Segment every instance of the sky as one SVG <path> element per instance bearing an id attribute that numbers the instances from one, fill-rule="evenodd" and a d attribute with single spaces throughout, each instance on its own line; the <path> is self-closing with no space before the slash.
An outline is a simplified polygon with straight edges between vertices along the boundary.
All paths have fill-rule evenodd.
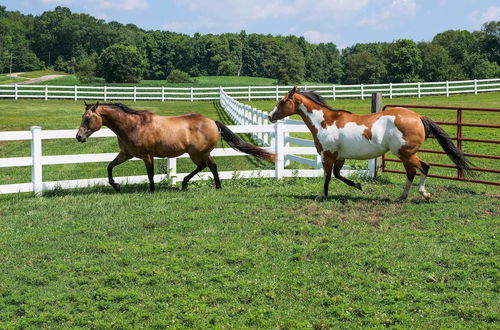
<path id="1" fill-rule="evenodd" d="M 149 0 L 1 0 L 0 5 L 6 6 L 8 11 L 17 10 L 25 14 L 39 15 L 45 11 L 52 10 L 57 6 L 66 6 L 76 13 L 87 13 L 107 21 L 117 21 L 124 24 L 132 23 L 146 30 L 167 30 L 192 35 L 196 32 L 203 34 L 211 33 L 218 34 L 228 32 L 236 33 L 242 30 L 251 33 L 304 36 L 311 43 L 333 42 L 341 49 L 358 43 L 384 41 L 388 42 L 406 37 L 415 41 L 429 41 L 438 33 L 451 29 L 480 30 L 483 22 L 500 19 L 500 0 L 314 0 L 310 1 L 302 0 Z"/>

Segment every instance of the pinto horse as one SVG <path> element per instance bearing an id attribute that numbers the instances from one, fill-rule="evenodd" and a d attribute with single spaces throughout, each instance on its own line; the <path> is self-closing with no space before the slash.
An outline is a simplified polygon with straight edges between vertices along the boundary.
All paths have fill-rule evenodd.
<path id="1" fill-rule="evenodd" d="M 116 191 L 120 191 L 120 185 L 113 180 L 112 171 L 114 167 L 134 157 L 142 159 L 146 166 L 149 182 L 149 191 L 154 193 L 155 187 L 153 178 L 154 174 L 154 157 L 177 157 L 187 152 L 197 168 L 183 179 L 182 189 L 186 189 L 191 178 L 208 166 L 213 175 L 216 189 L 220 189 L 221 187 L 216 164 L 210 155 L 220 136 L 233 148 L 248 154 L 273 162 L 275 161 L 275 155 L 263 149 L 245 142 L 219 121 L 215 121 L 197 113 L 190 113 L 178 116 L 160 116 L 148 111 L 140 111 L 132 109 L 121 103 L 89 104 L 85 103 L 85 111 L 82 117 L 81 125 L 76 136 L 77 141 L 84 143 L 96 131 L 104 125 L 108 127 L 117 135 L 120 152 L 112 162 L 107 167 L 109 183 Z"/>
<path id="2" fill-rule="evenodd" d="M 406 171 L 407 181 L 402 194 L 397 200 L 406 200 L 417 168 L 421 173 L 418 191 L 429 202 L 432 194 L 426 192 L 425 183 L 430 165 L 419 158 L 416 153 L 427 137 L 434 136 L 446 153 L 456 165 L 466 173 L 470 173 L 472 165 L 455 146 L 447 134 L 432 120 L 405 108 L 394 108 L 381 112 L 368 115 L 357 115 L 345 110 L 336 110 L 329 107 L 321 96 L 312 91 L 305 91 L 299 92 L 295 87 L 280 100 L 269 116 L 269 120 L 273 122 L 294 114 L 299 114 L 312 133 L 317 151 L 321 155 L 324 172 L 324 184 L 322 194 L 316 199 L 320 201 L 328 197 L 328 189 L 331 178 L 332 170 L 335 177 L 348 185 L 362 190 L 360 183 L 356 183 L 342 176 L 340 171 L 346 159 L 356 159 L 363 160 L 370 159 L 383 155 L 389 150 L 403 162 Z"/>

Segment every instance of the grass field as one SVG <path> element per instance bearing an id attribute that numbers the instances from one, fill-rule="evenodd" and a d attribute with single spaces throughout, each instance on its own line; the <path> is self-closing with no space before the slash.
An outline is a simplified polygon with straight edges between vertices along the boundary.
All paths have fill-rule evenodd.
<path id="1" fill-rule="evenodd" d="M 24 73 L 20 75 L 21 77 L 30 78 L 36 78 L 41 77 L 47 75 L 65 74 L 67 73 L 59 71 L 51 70 L 39 70 L 37 71 L 33 71 Z"/>
<path id="2" fill-rule="evenodd" d="M 499 321 L 498 304 L 500 195 L 497 187 L 429 179 L 427 189 L 434 195 L 431 203 L 424 202 L 414 187 L 407 203 L 392 202 L 403 190 L 404 176 L 384 174 L 379 180 L 363 180 L 364 193 L 332 180 L 331 197 L 324 203 L 315 203 L 314 198 L 321 190 L 321 179 L 289 179 L 224 180 L 222 191 L 214 191 L 212 182 L 193 182 L 188 191 L 162 183 L 155 194 L 145 194 L 146 185 L 127 185 L 119 195 L 107 187 L 46 192 L 40 199 L 28 194 L 0 195 L 0 323 L 0 328 L 187 328 L 356 328 L 379 327 L 419 328 L 496 328 Z M 50 129 L 77 129 L 83 109 L 82 103 L 72 101 L 0 100 L 0 131 L 26 130 L 34 124 Z M 211 102 L 129 102 L 134 108 L 151 110 L 162 115 L 197 111 L 228 122 L 224 114 Z M 44 155 L 117 151 L 115 139 L 91 139 L 83 145 L 71 140 L 44 142 Z M 465 96 L 394 99 L 390 103 L 403 103 L 498 107 L 499 93 Z M 44 166 L 44 180 L 62 180 L 86 177 L 104 177 L 106 164 Z M 217 159 L 220 169 L 243 169 L 270 166 L 245 157 Z M 29 181 L 29 168 L 0 169 L 0 184 Z M 29 143 L 0 143 L 0 157 L 28 156 Z M 369 100 L 343 100 L 329 103 L 334 107 L 366 114 L 369 110 Z M 145 174 L 142 162 L 130 162 L 116 168 L 115 175 Z M 471 151 L 498 154 L 498 148 L 479 144 Z M 500 123 L 497 116 L 479 116 L 468 120 L 487 123 Z M 263 110 L 271 110 L 275 101 L 258 101 L 251 104 Z M 429 115 L 436 120 L 450 120 L 451 114 L 433 111 Z M 493 134 L 484 129 L 471 131 L 472 135 L 490 138 Z M 179 166 L 190 169 L 188 162 Z"/>
<path id="3" fill-rule="evenodd" d="M 357 328 L 394 326 L 408 328 L 495 328 L 498 324 L 498 233 L 500 214 L 498 192 L 484 187 L 433 181 L 428 186 L 436 198 L 430 204 L 422 202 L 415 190 L 407 203 L 390 202 L 401 191 L 403 180 L 387 175 L 381 182 L 364 181 L 365 192 L 359 192 L 337 182 L 332 183 L 333 198 L 319 204 L 313 201 L 319 187 L 318 179 L 252 180 L 224 180 L 222 191 L 215 191 L 209 182 L 197 182 L 185 193 L 174 187 L 161 187 L 155 195 L 144 194 L 144 186 L 125 186 L 122 194 L 114 194 L 109 187 L 48 193 L 42 198 L 34 198 L 27 194 L 0 196 L 0 263 L 0 327 L 13 328 L 167 328 Z"/>
<path id="4" fill-rule="evenodd" d="M 14 84 L 23 81 L 27 80 L 26 79 L 18 77 L 11 77 L 4 74 L 3 74 L 1 75 L 0 76 L 0 85 L 3 84 Z"/>

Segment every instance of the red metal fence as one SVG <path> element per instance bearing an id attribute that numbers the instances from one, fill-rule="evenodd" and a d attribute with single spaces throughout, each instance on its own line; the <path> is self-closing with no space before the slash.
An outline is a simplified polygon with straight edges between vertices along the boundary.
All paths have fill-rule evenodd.
<path id="1" fill-rule="evenodd" d="M 456 142 L 458 149 L 462 150 L 462 142 L 484 143 L 495 144 L 500 144 L 500 140 L 484 139 L 478 139 L 468 138 L 463 136 L 462 127 L 473 127 L 499 129 L 500 125 L 472 123 L 466 123 L 462 121 L 462 113 L 465 111 L 475 111 L 500 113 L 500 109 L 482 108 L 458 107 L 431 106 L 415 105 L 401 105 L 392 104 L 384 106 L 383 110 L 390 107 L 401 107 L 417 109 L 440 110 L 451 110 L 456 111 L 456 122 L 449 122 L 435 121 L 440 125 L 445 125 L 456 126 L 456 136 L 451 138 Z M 495 185 L 500 185 L 500 181 L 493 181 L 479 180 L 472 178 L 464 178 L 461 170 L 454 165 L 443 164 L 439 163 L 428 163 L 432 166 L 457 169 L 457 176 L 452 176 L 434 175 L 430 174 L 427 176 L 439 178 L 462 181 Z M 485 159 L 500 160 L 500 156 L 496 155 L 492 155 L 472 153 L 463 153 L 466 157 L 478 159 Z M 393 159 L 384 157 L 382 167 L 384 172 L 397 173 L 405 174 L 406 172 L 395 170 L 385 168 L 385 162 L 402 162 L 398 159 Z M 472 170 L 476 172 L 483 172 L 500 174 L 500 170 L 496 169 L 488 168 L 473 167 Z M 441 150 L 420 149 L 419 152 L 438 154 L 446 154 Z"/>

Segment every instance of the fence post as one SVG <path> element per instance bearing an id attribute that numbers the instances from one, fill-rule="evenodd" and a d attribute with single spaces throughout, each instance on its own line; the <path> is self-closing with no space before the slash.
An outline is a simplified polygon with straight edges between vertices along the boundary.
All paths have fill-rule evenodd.
<path id="1" fill-rule="evenodd" d="M 478 91 L 477 88 L 477 79 L 474 79 L 474 93 L 476 96 Z"/>
<path id="2" fill-rule="evenodd" d="M 15 84 L 15 100 L 18 100 L 18 84 Z"/>
<path id="3" fill-rule="evenodd" d="M 161 101 L 164 102 L 165 98 L 164 86 L 162 86 L 161 89 Z"/>
<path id="4" fill-rule="evenodd" d="M 41 195 L 42 189 L 42 146 L 41 131 L 41 127 L 37 126 L 32 126 L 31 129 L 32 136 L 31 145 L 32 169 L 32 182 L 33 186 L 32 186 L 34 194 L 37 196 Z"/>
<path id="5" fill-rule="evenodd" d="M 171 184 L 175 184 L 177 173 L 177 166 L 176 168 L 177 161 L 176 163 L 177 158 L 167 158 L 167 179 L 170 185 Z"/>
<path id="6" fill-rule="evenodd" d="M 332 88 L 333 96 L 333 100 L 336 100 L 336 87 L 334 84 Z"/>
<path id="7" fill-rule="evenodd" d="M 137 88 L 138 87 L 134 86 L 133 91 L 133 102 L 136 102 Z"/>
<path id="8" fill-rule="evenodd" d="M 276 156 L 275 171 L 275 175 L 276 179 L 282 179 L 284 175 L 284 138 L 283 121 L 279 121 L 275 123 L 275 150 Z"/>
<path id="9" fill-rule="evenodd" d="M 45 85 L 45 98 L 44 98 L 46 102 L 48 99 L 48 85 Z"/>
<path id="10" fill-rule="evenodd" d="M 392 83 L 393 82 L 389 83 L 389 91 L 390 99 L 394 98 L 393 97 L 393 90 Z"/>
<path id="11" fill-rule="evenodd" d="M 370 162 L 369 160 L 369 169 L 371 176 L 375 178 L 376 177 L 381 175 L 383 168 L 383 156 L 374 159 Z M 382 94 L 380 93 L 372 93 L 371 108 L 371 113 L 376 113 L 382 111 Z"/>
<path id="12" fill-rule="evenodd" d="M 419 82 L 417 83 L 418 93 L 418 98 L 421 98 L 421 83 Z"/>
<path id="13" fill-rule="evenodd" d="M 364 100 L 364 86 L 362 83 L 360 89 L 361 87 L 361 99 Z"/>
<path id="14" fill-rule="evenodd" d="M 104 101 L 107 101 L 107 86 L 104 86 Z"/>
<path id="15" fill-rule="evenodd" d="M 78 98 L 77 93 L 78 92 L 77 85 L 75 85 L 74 88 L 74 101 L 77 101 Z"/>
<path id="16" fill-rule="evenodd" d="M 276 100 L 277 102 L 279 99 L 279 89 L 277 84 L 275 91 L 276 90 L 275 94 Z"/>
<path id="17" fill-rule="evenodd" d="M 193 94 L 193 87 L 191 87 L 190 90 L 190 101 L 193 102 L 194 95 Z"/>
<path id="18" fill-rule="evenodd" d="M 248 101 L 251 101 L 251 86 L 248 86 Z"/>
<path id="19" fill-rule="evenodd" d="M 446 96 L 449 96 L 449 82 L 447 79 L 446 84 Z"/>

